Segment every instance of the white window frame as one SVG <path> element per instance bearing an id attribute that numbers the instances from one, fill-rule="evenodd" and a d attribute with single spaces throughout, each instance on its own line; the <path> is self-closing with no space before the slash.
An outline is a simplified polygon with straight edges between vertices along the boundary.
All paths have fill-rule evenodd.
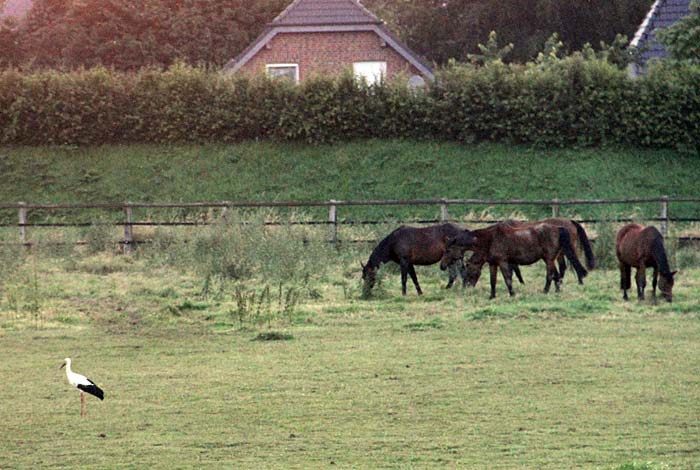
<path id="1" fill-rule="evenodd" d="M 353 63 L 353 75 L 358 79 L 364 78 L 368 85 L 379 83 L 386 79 L 387 71 L 387 61 L 359 61 Z M 380 73 L 379 77 L 375 75 L 371 77 L 358 73 L 357 69 L 358 65 L 365 65 L 367 64 L 379 64 Z"/>
<path id="2" fill-rule="evenodd" d="M 296 63 L 274 63 L 272 64 L 266 64 L 266 74 L 269 78 L 271 73 L 269 73 L 271 69 L 282 68 L 295 68 L 294 82 L 297 83 L 299 82 L 299 65 Z"/>

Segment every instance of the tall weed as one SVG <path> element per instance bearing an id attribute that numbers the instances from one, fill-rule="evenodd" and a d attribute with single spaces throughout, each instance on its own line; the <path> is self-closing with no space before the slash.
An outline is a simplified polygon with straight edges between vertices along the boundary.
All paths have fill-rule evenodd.
<path id="1" fill-rule="evenodd" d="M 621 224 L 616 220 L 620 217 L 607 211 L 600 211 L 597 218 L 604 221 L 595 224 L 595 240 L 593 244 L 593 249 L 596 261 L 596 266 L 601 269 L 614 269 L 618 266 L 616 255 L 615 247 L 617 230 Z"/>
<path id="2" fill-rule="evenodd" d="M 156 232 L 154 239 L 155 246 L 168 246 L 165 255 L 154 254 L 153 259 L 193 271 L 209 286 L 221 281 L 242 281 L 257 279 L 273 284 L 286 283 L 319 277 L 334 265 L 326 241 L 308 227 L 294 222 L 305 220 L 303 216 L 293 215 L 284 218 L 272 212 L 258 211 L 254 213 L 230 211 L 211 226 L 197 228 L 188 234 L 189 239 L 175 241 L 170 232 Z"/>
<path id="3" fill-rule="evenodd" d="M 261 326 L 265 325 L 270 329 L 273 322 L 284 321 L 292 323 L 295 310 L 300 298 L 300 290 L 292 286 L 286 287 L 280 282 L 277 293 L 277 297 L 275 300 L 270 286 L 266 284 L 259 293 L 253 288 L 247 288 L 238 282 L 234 287 L 233 298 L 236 307 L 229 310 L 230 317 L 238 323 L 240 328 L 243 328 L 246 321 Z"/>

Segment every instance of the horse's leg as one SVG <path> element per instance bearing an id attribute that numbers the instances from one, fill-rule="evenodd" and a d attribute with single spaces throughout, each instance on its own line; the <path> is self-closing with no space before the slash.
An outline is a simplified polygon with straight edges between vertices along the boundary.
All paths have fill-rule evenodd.
<path id="1" fill-rule="evenodd" d="M 518 264 L 513 263 L 509 266 L 511 270 L 515 275 L 520 283 L 520 284 L 524 284 L 524 282 Z"/>
<path id="2" fill-rule="evenodd" d="M 465 288 L 467 285 L 467 272 L 463 260 L 459 260 L 458 263 L 459 271 L 460 275 L 462 278 L 462 288 Z"/>
<path id="3" fill-rule="evenodd" d="M 652 299 L 655 303 L 656 301 L 656 291 L 658 279 L 659 271 L 656 265 L 653 269 L 652 284 Z"/>
<path id="4" fill-rule="evenodd" d="M 554 259 L 546 260 L 545 258 L 546 268 L 546 283 L 544 289 L 544 293 L 548 293 L 550 289 L 552 280 L 554 280 L 556 276 L 555 275 L 556 269 L 554 265 Z"/>
<path id="5" fill-rule="evenodd" d="M 409 263 L 405 260 L 402 259 L 400 262 L 401 276 L 402 291 L 402 295 L 405 296 L 406 294 L 406 289 L 408 270 Z"/>
<path id="6" fill-rule="evenodd" d="M 503 278 L 508 290 L 510 296 L 514 296 L 512 284 L 512 272 L 508 263 L 504 262 L 499 265 Z"/>
<path id="7" fill-rule="evenodd" d="M 448 289 L 452 287 L 457 276 L 458 265 L 459 261 L 456 261 L 448 267 L 449 278 L 448 279 L 448 283 L 445 288 Z"/>
<path id="8" fill-rule="evenodd" d="M 557 259 L 559 270 L 558 269 L 559 279 L 563 280 L 567 267 L 564 251 L 561 251 L 558 256 Z M 580 280 L 579 283 L 583 283 Z"/>
<path id="9" fill-rule="evenodd" d="M 621 277 L 621 288 L 623 291 L 623 300 L 628 300 L 627 290 L 631 288 L 631 266 L 621 262 L 620 261 L 619 266 Z"/>
<path id="10" fill-rule="evenodd" d="M 555 292 L 560 292 L 560 290 L 562 282 L 562 274 L 557 270 L 556 266 L 553 260 L 552 265 L 552 276 L 555 286 Z"/>
<path id="11" fill-rule="evenodd" d="M 422 291 L 418 282 L 417 276 L 413 265 L 409 263 L 408 268 L 408 274 L 410 275 L 413 282 L 416 288 L 417 292 L 418 295 L 422 295 Z"/>
<path id="12" fill-rule="evenodd" d="M 452 266 L 451 266 L 448 271 L 449 275 L 448 282 L 446 286 L 445 285 L 445 289 L 450 289 L 453 285 L 456 278 L 456 275 L 454 271 L 454 267 Z"/>
<path id="13" fill-rule="evenodd" d="M 494 299 L 496 296 L 496 288 L 497 276 L 498 266 L 495 264 L 490 264 L 492 263 L 489 264 L 490 270 L 490 286 L 491 290 L 490 299 Z"/>
<path id="14" fill-rule="evenodd" d="M 646 284 L 645 267 L 643 263 L 637 267 L 636 277 L 637 291 L 639 300 L 644 300 L 644 291 Z"/>

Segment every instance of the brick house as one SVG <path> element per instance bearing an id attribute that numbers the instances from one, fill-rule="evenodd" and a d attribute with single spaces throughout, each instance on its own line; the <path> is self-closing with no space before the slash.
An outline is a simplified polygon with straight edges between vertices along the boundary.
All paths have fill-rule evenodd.
<path id="1" fill-rule="evenodd" d="M 348 69 L 371 84 L 382 78 L 391 79 L 404 76 L 411 85 L 419 85 L 434 78 L 431 68 L 388 30 L 383 22 L 368 10 L 357 0 L 294 0 L 285 10 L 272 21 L 258 38 L 237 57 L 226 64 L 224 68 L 225 72 L 254 74 L 265 73 L 269 76 L 285 76 L 297 82 L 316 75 L 339 75 Z"/>
<path id="2" fill-rule="evenodd" d="M 630 68 L 630 75 L 635 76 L 644 73 L 647 62 L 655 58 L 659 59 L 667 57 L 667 53 L 664 46 L 655 39 L 655 31 L 668 27 L 672 25 L 682 18 L 690 14 L 690 6 L 691 0 L 656 0 L 653 4 L 634 37 L 630 43 L 630 47 L 636 48 L 640 51 L 639 64 L 633 64 Z"/>
<path id="3" fill-rule="evenodd" d="M 0 1 L 0 18 L 9 17 L 13 17 L 16 19 L 20 19 L 24 17 L 30 9 L 32 5 L 32 0 L 6 0 L 3 7 L 3 3 L 4 2 Z"/>

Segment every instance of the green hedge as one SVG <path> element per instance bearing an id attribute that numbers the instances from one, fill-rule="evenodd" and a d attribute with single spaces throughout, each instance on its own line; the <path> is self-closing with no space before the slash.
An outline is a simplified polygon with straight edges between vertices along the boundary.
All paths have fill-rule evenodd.
<path id="1" fill-rule="evenodd" d="M 506 65 L 498 62 L 482 67 L 457 65 L 438 72 L 436 81 L 423 91 L 412 91 L 397 82 L 376 86 L 361 85 L 348 76 L 335 79 L 317 78 L 296 86 L 284 82 L 231 76 L 178 64 L 165 71 L 148 69 L 133 73 L 122 73 L 99 68 L 74 72 L 5 70 L 0 72 L 0 144 L 100 144 L 104 143 L 209 141 L 232 142 L 247 139 L 272 139 L 315 143 L 365 138 L 407 138 L 475 142 L 487 140 L 550 146 L 621 144 L 650 147 L 698 148 L 700 144 L 700 67 L 656 66 L 643 78 L 632 79 L 609 63 L 576 55 L 544 64 Z"/>

